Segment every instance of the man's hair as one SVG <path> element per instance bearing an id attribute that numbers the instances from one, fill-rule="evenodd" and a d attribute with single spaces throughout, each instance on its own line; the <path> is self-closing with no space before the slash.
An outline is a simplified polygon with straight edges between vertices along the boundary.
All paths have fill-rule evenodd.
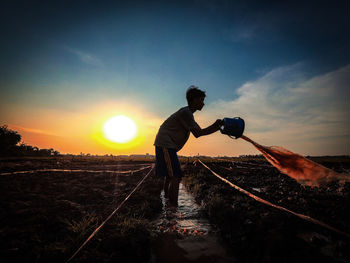
<path id="1" fill-rule="evenodd" d="M 188 89 L 186 93 L 186 97 L 188 104 L 191 104 L 193 102 L 194 98 L 199 97 L 206 97 L 205 91 L 200 90 L 199 88 L 193 85 L 191 85 Z"/>

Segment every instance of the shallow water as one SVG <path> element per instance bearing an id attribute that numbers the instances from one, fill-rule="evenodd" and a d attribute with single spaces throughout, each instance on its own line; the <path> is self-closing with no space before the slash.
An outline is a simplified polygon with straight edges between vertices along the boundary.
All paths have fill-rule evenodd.
<path id="1" fill-rule="evenodd" d="M 195 201 L 191 194 L 187 192 L 187 191 L 184 185 L 180 183 L 179 192 L 178 205 L 177 209 L 169 209 L 167 200 L 164 196 L 164 192 L 161 193 L 161 197 L 163 205 L 163 208 L 160 216 L 155 220 L 154 224 L 160 232 L 164 232 L 175 231 L 182 234 L 195 234 L 203 235 L 208 233 L 213 230 L 209 222 L 204 217 L 201 210 L 199 205 Z"/>
<path id="2" fill-rule="evenodd" d="M 164 192 L 162 192 L 161 197 L 163 204 L 163 209 L 161 214 L 154 222 L 155 230 L 158 234 L 158 238 L 153 245 L 150 263 L 156 263 L 160 262 L 164 263 L 179 262 L 199 262 L 203 263 L 210 262 L 219 262 L 226 263 L 235 261 L 232 257 L 228 255 L 225 249 L 218 240 L 216 232 L 204 215 L 200 207 L 195 201 L 191 194 L 188 193 L 184 185 L 180 184 L 179 190 L 178 207 L 175 209 L 169 209 L 167 200 L 164 196 Z"/>

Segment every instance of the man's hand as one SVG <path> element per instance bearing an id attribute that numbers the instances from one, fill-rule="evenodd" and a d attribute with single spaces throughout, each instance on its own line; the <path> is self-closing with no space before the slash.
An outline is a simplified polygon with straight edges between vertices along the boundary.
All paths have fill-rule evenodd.
<path id="1" fill-rule="evenodd" d="M 217 119 L 213 124 L 204 129 L 202 129 L 199 127 L 197 127 L 192 130 L 191 131 L 193 135 L 197 138 L 201 136 L 208 135 L 217 131 L 218 131 L 223 124 L 223 120 L 219 119 Z"/>
<path id="2" fill-rule="evenodd" d="M 217 119 L 214 124 L 215 125 L 219 128 L 223 125 L 223 120 L 221 119 Z"/>

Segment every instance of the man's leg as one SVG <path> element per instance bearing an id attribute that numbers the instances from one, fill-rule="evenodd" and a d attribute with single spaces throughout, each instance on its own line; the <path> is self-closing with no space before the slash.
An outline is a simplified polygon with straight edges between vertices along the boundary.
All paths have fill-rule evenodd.
<path id="1" fill-rule="evenodd" d="M 176 150 L 172 149 L 168 149 L 164 147 L 160 148 L 157 147 L 157 149 L 161 150 L 161 154 L 158 155 L 162 157 L 162 164 L 164 164 L 163 169 L 165 168 L 166 170 L 165 172 L 167 175 L 164 182 L 164 189 L 165 197 L 169 197 L 170 204 L 173 206 L 177 206 L 178 200 L 179 186 L 180 180 L 181 182 L 182 172 L 181 167 L 177 154 Z"/>
<path id="2" fill-rule="evenodd" d="M 169 188 L 169 200 L 171 205 L 177 207 L 178 205 L 178 200 L 179 186 L 181 179 L 181 178 L 174 176 L 173 176 L 170 181 Z"/>
<path id="3" fill-rule="evenodd" d="M 160 195 L 163 190 L 164 182 L 164 177 L 156 176 L 155 177 L 155 182 L 157 187 L 157 191 L 159 195 Z"/>
<path id="4" fill-rule="evenodd" d="M 164 180 L 163 187 L 164 191 L 164 195 L 166 198 L 169 197 L 169 191 L 170 181 L 170 177 L 168 176 L 166 176 Z"/>
<path id="5" fill-rule="evenodd" d="M 156 178 L 159 191 L 159 195 L 164 188 L 165 190 L 165 180 L 167 173 L 166 166 L 165 162 L 162 148 L 156 146 L 155 149 L 156 158 L 155 163 L 155 176 Z"/>

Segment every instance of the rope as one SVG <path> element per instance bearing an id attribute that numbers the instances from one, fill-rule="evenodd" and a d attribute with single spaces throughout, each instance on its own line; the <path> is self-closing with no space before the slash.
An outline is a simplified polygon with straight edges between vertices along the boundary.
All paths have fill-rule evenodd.
<path id="1" fill-rule="evenodd" d="M 234 188 L 259 202 L 278 209 L 292 214 L 304 220 L 308 221 L 326 228 L 340 234 L 350 237 L 350 234 L 337 229 L 319 220 L 313 218 L 309 216 L 303 214 L 297 213 L 281 206 L 277 205 L 274 204 L 259 197 L 236 185 L 224 178 L 219 175 L 212 170 L 200 160 L 198 158 L 198 161 L 214 175 Z"/>
<path id="2" fill-rule="evenodd" d="M 154 169 L 154 165 L 153 165 L 148 168 L 151 168 L 149 172 L 144 176 L 136 186 L 129 194 L 119 205 L 104 221 L 100 224 L 86 240 L 76 251 L 66 262 L 67 263 L 71 261 L 82 249 L 95 235 L 105 224 L 123 205 L 130 197 L 139 187 L 145 180 L 150 174 L 153 169 Z"/>
<path id="3" fill-rule="evenodd" d="M 78 169 L 72 170 L 64 169 L 41 169 L 37 170 L 19 171 L 3 173 L 0 173 L 0 176 L 12 175 L 19 174 L 31 173 L 40 172 L 79 172 L 98 173 L 105 173 L 124 174 L 133 173 L 138 172 L 149 168 L 152 166 L 147 166 L 142 168 L 134 170 L 119 171 L 111 170 L 86 170 Z"/>

